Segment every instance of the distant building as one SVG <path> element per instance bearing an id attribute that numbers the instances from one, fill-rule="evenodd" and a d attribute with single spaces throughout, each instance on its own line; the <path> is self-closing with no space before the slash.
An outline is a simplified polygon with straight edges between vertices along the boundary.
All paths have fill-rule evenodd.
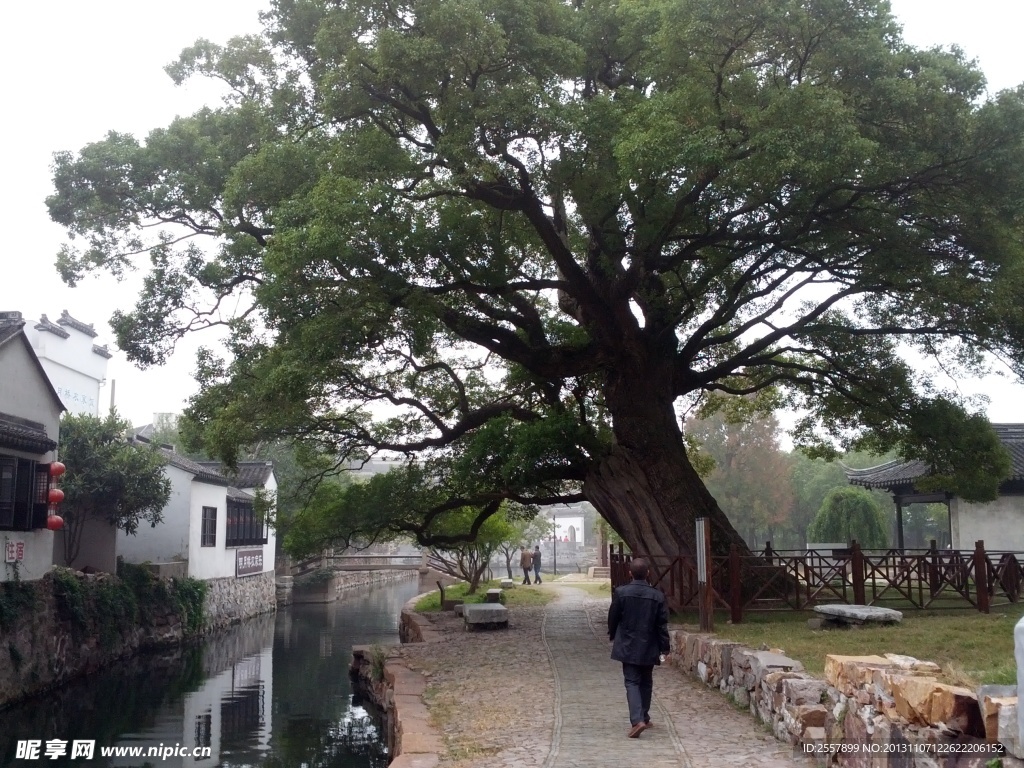
<path id="1" fill-rule="evenodd" d="M 65 407 L 46 374 L 24 331 L 25 323 L 19 311 L 0 312 L 0 463 L 0 539 L 4 560 L 0 573 L 0 581 L 40 579 L 52 566 L 54 534 L 47 527 L 48 512 L 49 466 L 57 457 L 60 417 Z"/>
<path id="2" fill-rule="evenodd" d="M 897 548 L 904 548 L 903 509 L 912 503 L 942 503 L 947 505 L 949 512 L 949 540 L 953 549 L 973 549 L 976 541 L 983 540 L 987 550 L 1024 552 L 1024 424 L 992 424 L 992 426 L 1011 458 L 1011 475 L 1000 484 L 998 498 L 989 503 L 971 503 L 949 493 L 921 491 L 915 483 L 930 474 L 930 467 L 923 462 L 895 460 L 870 468 L 845 470 L 849 482 L 854 485 L 884 490 L 892 495 L 896 508 Z"/>
<path id="3" fill-rule="evenodd" d="M 65 309 L 56 322 L 49 320 L 46 314 L 42 315 L 39 322 L 25 329 L 25 334 L 55 390 L 71 413 L 99 416 L 100 411 L 100 387 L 105 381 L 108 362 L 112 355 L 105 345 L 95 344 L 97 333 L 92 324 L 87 324 L 70 316 Z"/>

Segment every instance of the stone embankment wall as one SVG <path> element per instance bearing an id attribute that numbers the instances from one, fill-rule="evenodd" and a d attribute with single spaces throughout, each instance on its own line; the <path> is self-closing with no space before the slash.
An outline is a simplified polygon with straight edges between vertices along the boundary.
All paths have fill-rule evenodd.
<path id="1" fill-rule="evenodd" d="M 395 756 L 388 768 L 434 768 L 439 764 L 444 748 L 442 735 L 429 723 L 429 714 L 423 699 L 427 684 L 424 675 L 406 666 L 399 648 L 384 648 L 372 646 L 354 646 L 350 673 L 359 689 L 383 711 L 385 718 L 389 753 Z M 405 603 L 401 612 L 400 635 L 402 643 L 441 641 L 441 635 L 432 629 L 429 619 L 413 610 L 422 594 Z"/>
<path id="2" fill-rule="evenodd" d="M 88 575 L 66 569 L 54 569 L 39 580 L 0 584 L 0 707 L 48 690 L 78 676 L 90 673 L 141 650 L 176 645 L 189 634 L 188 607 L 155 580 L 141 591 L 106 573 Z"/>
<path id="3" fill-rule="evenodd" d="M 291 582 L 290 603 L 316 603 L 331 602 L 340 598 L 343 593 L 354 588 L 377 584 L 408 580 L 418 577 L 417 571 L 401 570 L 383 570 L 379 571 L 315 571 L 305 577 L 297 577 Z"/>
<path id="4" fill-rule="evenodd" d="M 672 664 L 724 693 L 770 727 L 776 737 L 820 758 L 818 763 L 833 762 L 867 768 L 886 756 L 902 760 L 899 765 L 928 767 L 946 764 L 941 756 L 958 757 L 957 768 L 989 766 L 996 755 L 987 745 L 1001 742 L 1008 749 L 1001 766 L 1024 766 L 1024 762 L 1009 755 L 1023 756 L 1016 740 L 1016 697 L 1007 697 L 1009 691 L 997 686 L 983 686 L 979 693 L 937 682 L 938 667 L 932 663 L 892 654 L 862 657 L 826 656 L 825 681 L 805 673 L 801 664 L 776 650 L 758 650 L 700 633 L 672 631 Z"/>
<path id="5" fill-rule="evenodd" d="M 260 574 L 238 578 L 232 577 L 206 580 L 207 592 L 204 608 L 206 617 L 205 626 L 206 631 L 219 629 L 251 617 L 276 610 L 276 592 L 275 575 L 271 570 Z"/>

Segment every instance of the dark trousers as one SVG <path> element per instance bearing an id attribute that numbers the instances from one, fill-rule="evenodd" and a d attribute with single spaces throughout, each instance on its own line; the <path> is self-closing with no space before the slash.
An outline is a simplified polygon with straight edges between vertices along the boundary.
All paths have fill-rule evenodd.
<path id="1" fill-rule="evenodd" d="M 541 567 L 540 564 L 534 564 L 533 568 L 535 579 L 534 579 L 537 584 L 541 583 L 540 570 Z"/>
<path id="2" fill-rule="evenodd" d="M 530 576 L 530 568 L 525 567 L 523 568 L 524 574 L 524 578 L 523 585 L 531 585 Z"/>
<path id="3" fill-rule="evenodd" d="M 640 723 L 650 721 L 649 712 L 651 704 L 653 685 L 653 665 L 637 665 L 623 662 L 622 665 L 631 725 L 635 726 Z"/>

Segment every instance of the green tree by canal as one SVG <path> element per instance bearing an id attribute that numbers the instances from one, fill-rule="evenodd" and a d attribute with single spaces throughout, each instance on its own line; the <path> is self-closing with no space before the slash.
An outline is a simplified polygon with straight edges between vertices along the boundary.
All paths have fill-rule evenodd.
<path id="1" fill-rule="evenodd" d="M 163 520 L 163 511 L 171 494 L 171 483 L 163 471 L 164 461 L 159 451 L 151 447 L 128 442 L 125 436 L 130 425 L 112 412 L 102 419 L 88 414 L 66 414 L 60 424 L 60 458 L 68 468 L 60 483 L 65 495 L 59 512 L 64 520 L 64 554 L 66 563 L 72 563 L 78 555 L 84 530 L 92 521 L 104 521 L 134 536 L 142 522 L 155 525 Z"/>

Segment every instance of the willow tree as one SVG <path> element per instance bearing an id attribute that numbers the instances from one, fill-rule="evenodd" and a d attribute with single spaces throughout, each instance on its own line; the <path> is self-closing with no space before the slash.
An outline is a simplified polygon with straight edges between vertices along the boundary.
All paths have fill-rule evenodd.
<path id="1" fill-rule="evenodd" d="M 50 213 L 73 237 L 57 262 L 69 284 L 96 269 L 120 274 L 150 257 L 138 306 L 113 316 L 118 343 L 139 364 L 159 363 L 183 333 L 227 323 L 230 352 L 200 357 L 201 393 L 190 406 L 211 447 L 230 459 L 235 446 L 284 435 L 315 444 L 343 459 L 396 451 L 426 485 L 391 508 L 426 544 L 446 510 L 477 510 L 468 537 L 506 500 L 529 504 L 587 499 L 639 553 L 674 553 L 691 549 L 694 517 L 710 517 L 715 548 L 742 543 L 691 464 L 681 425 L 682 409 L 704 398 L 774 389 L 806 414 L 797 437 L 808 444 L 854 444 L 927 460 L 949 487 L 972 499 L 991 496 L 1007 464 L 987 423 L 907 363 L 913 348 L 959 375 L 981 371 L 990 352 L 1019 370 L 1024 357 L 1021 194 L 1024 189 L 1024 92 L 985 96 L 983 75 L 957 51 L 919 50 L 905 44 L 884 0 L 520 0 L 277 0 L 264 18 L 264 32 L 219 46 L 200 40 L 167 69 L 173 78 L 216 77 L 230 88 L 224 104 L 177 120 L 140 141 L 121 133 L 56 158 Z"/>

